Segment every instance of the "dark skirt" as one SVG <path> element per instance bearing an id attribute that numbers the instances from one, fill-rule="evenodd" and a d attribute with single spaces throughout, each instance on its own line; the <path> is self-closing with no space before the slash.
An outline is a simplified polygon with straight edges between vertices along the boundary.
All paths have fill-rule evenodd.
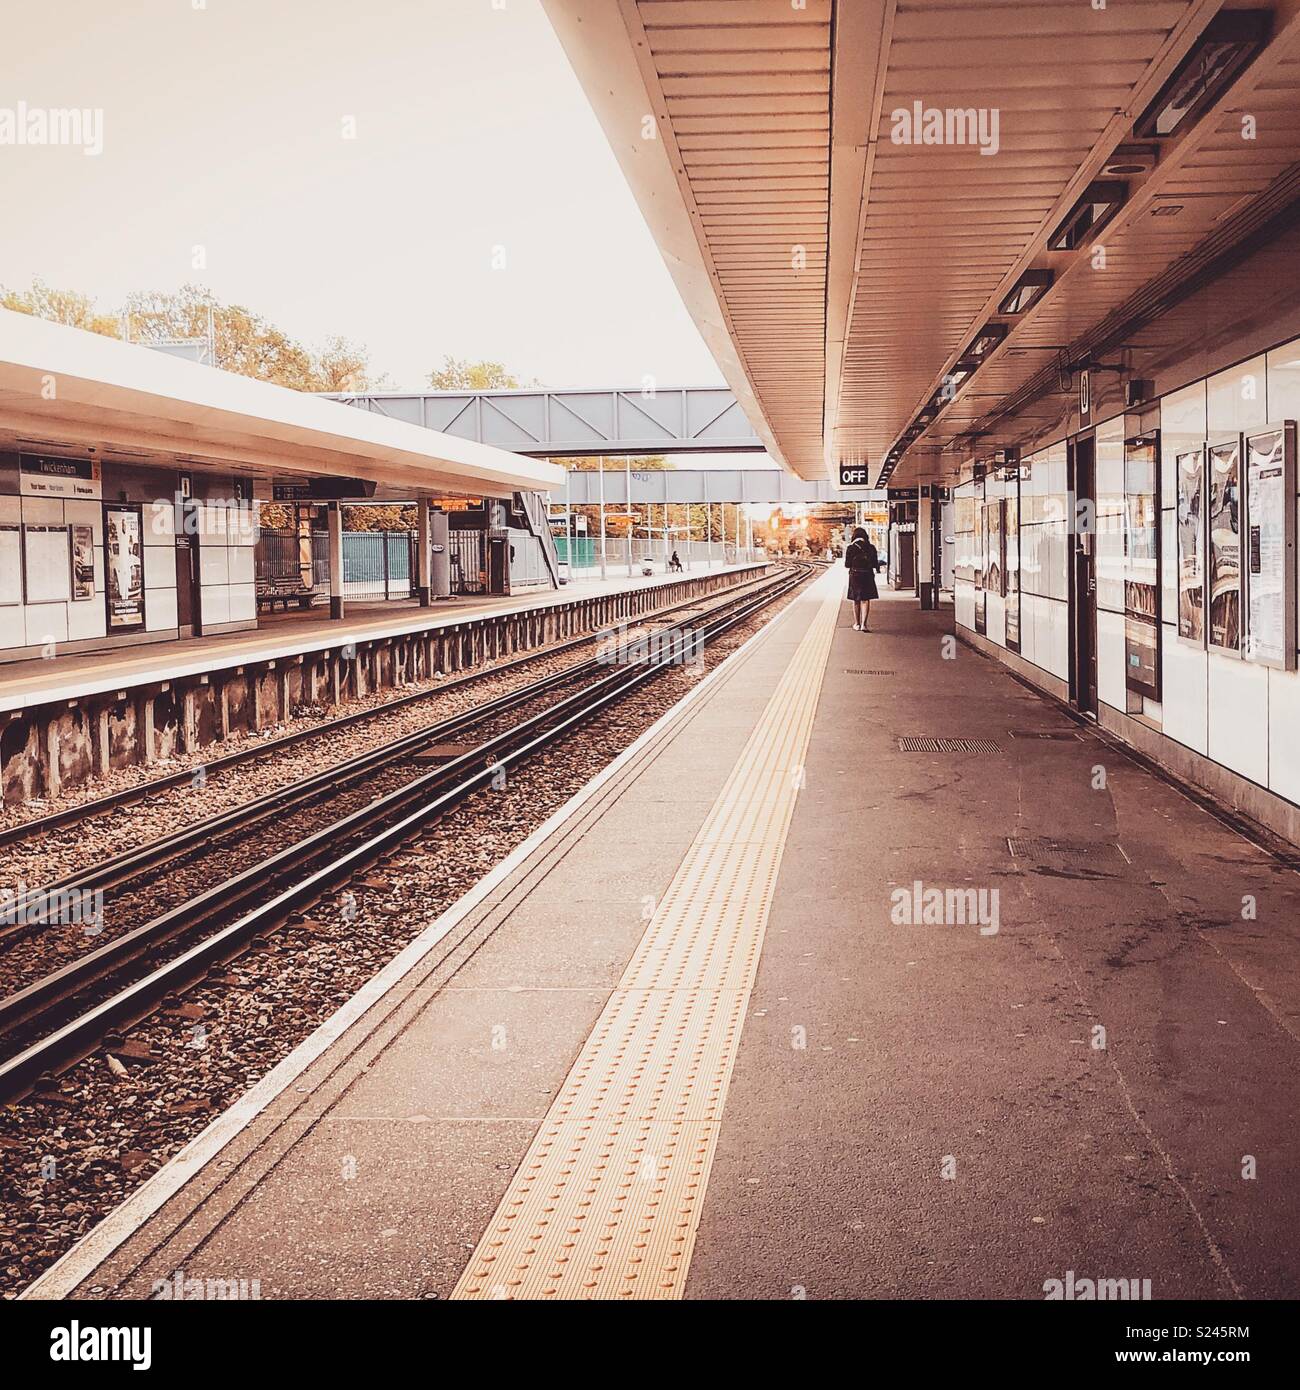
<path id="1" fill-rule="evenodd" d="M 878 594 L 875 575 L 871 570 L 864 568 L 858 568 L 850 571 L 848 584 L 848 597 L 850 601 L 864 601 L 878 598 Z"/>

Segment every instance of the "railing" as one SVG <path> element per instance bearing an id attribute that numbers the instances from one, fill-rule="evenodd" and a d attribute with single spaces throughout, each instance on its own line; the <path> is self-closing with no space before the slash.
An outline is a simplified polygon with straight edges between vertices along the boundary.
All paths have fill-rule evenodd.
<path id="1" fill-rule="evenodd" d="M 376 531 L 372 532 L 348 532 L 343 534 L 343 594 L 345 598 L 378 598 L 386 600 L 411 597 L 414 591 L 416 535 L 406 531 Z"/>
<path id="2" fill-rule="evenodd" d="M 477 595 L 487 592 L 484 571 L 487 561 L 484 546 L 484 531 L 476 529 L 453 529 L 449 530 L 449 544 L 452 594 L 461 595 Z"/>
<path id="3" fill-rule="evenodd" d="M 711 546 L 706 541 L 676 541 L 665 547 L 663 538 L 633 538 L 630 552 L 634 574 L 640 574 L 647 560 L 656 574 L 667 572 L 671 555 L 675 550 L 683 570 L 757 562 L 767 558 L 759 547 L 738 547 L 732 542 L 714 541 Z M 568 572 L 570 579 L 590 578 L 600 573 L 600 537 L 574 536 L 572 548 L 573 552 Z M 627 537 L 608 536 L 606 540 L 606 570 L 611 579 L 627 574 L 629 551 Z M 556 536 L 555 542 L 561 563 L 569 561 L 568 537 Z"/>

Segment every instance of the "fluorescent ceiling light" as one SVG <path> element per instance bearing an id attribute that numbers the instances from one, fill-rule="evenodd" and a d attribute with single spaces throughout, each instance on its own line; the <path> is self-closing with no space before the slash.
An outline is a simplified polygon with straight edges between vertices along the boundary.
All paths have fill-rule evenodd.
<path id="1" fill-rule="evenodd" d="M 999 314 L 1010 316 L 1022 314 L 1040 299 L 1051 285 L 1054 277 L 1052 270 L 1029 270 L 1022 275 L 1017 283 L 999 305 Z"/>
<path id="2" fill-rule="evenodd" d="M 1097 233 L 1112 218 L 1122 205 L 1127 195 L 1127 185 L 1119 181 L 1105 181 L 1092 183 L 1049 240 L 1048 247 L 1054 251 L 1073 251 Z"/>
<path id="3" fill-rule="evenodd" d="M 1213 103 L 1256 55 L 1267 39 L 1271 23 L 1269 10 L 1223 10 L 1210 22 L 1182 62 L 1134 127 L 1138 137 L 1171 137 Z"/>

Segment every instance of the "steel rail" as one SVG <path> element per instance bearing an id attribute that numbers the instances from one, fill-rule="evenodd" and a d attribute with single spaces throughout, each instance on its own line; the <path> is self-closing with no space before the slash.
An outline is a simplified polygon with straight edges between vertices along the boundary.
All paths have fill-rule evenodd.
<path id="1" fill-rule="evenodd" d="M 365 721 L 454 690 L 600 640 L 598 631 L 534 650 L 500 665 L 468 672 L 430 688 L 401 695 L 372 708 L 338 716 L 304 729 L 224 754 L 200 764 L 206 775 L 213 775 L 234 766 L 352 727 Z M 189 768 L 116 791 L 33 819 L 0 828 L 0 846 L 34 835 L 47 833 L 143 800 L 191 781 L 197 769 Z M 640 622 L 653 621 L 683 609 L 695 607 L 715 595 L 704 595 L 655 609 L 639 617 Z M 732 587 L 727 594 L 752 587 L 771 576 L 760 575 Z"/>
<path id="2" fill-rule="evenodd" d="M 487 703 L 409 733 L 392 742 L 360 754 L 137 847 L 122 852 L 87 870 L 80 870 L 59 880 L 33 888 L 4 902 L 4 914 L 13 924 L 0 928 L 0 948 L 43 926 L 50 902 L 121 887 L 140 874 L 189 852 L 193 847 L 234 828 L 250 827 L 273 815 L 336 792 L 381 768 L 416 754 L 426 744 L 453 739 L 481 723 L 581 678 L 609 661 L 609 657 L 595 657 L 496 697 Z M 425 699 L 469 682 L 455 682 L 408 698 Z M 588 637 L 545 652 L 549 657 L 573 646 L 586 645 L 597 638 Z M 659 613 L 700 608 L 696 602 L 676 605 Z M 746 595 L 731 590 L 724 598 L 719 608 Z M 269 745 L 230 756 L 237 757 L 268 751 Z M 371 714 L 344 716 L 344 723 Z M 330 725 L 304 734 L 327 733 Z M 381 708 L 388 710 L 404 702 L 395 701 Z M 492 675 L 512 667 L 498 667 Z M 750 583 L 736 588 L 749 591 Z"/>
<path id="3" fill-rule="evenodd" d="M 0 1031 L 10 1033 L 83 995 L 133 962 L 235 910 L 243 915 L 142 978 L 130 983 L 0 1063 L 0 1098 L 16 1096 L 42 1075 L 88 1051 L 116 1024 L 146 1015 L 159 1001 L 191 984 L 261 931 L 266 931 L 384 857 L 462 801 L 487 786 L 508 767 L 552 746 L 616 701 L 674 664 L 683 648 L 670 642 L 657 660 L 623 667 L 418 779 L 335 822 L 195 898 L 0 1001 Z M 699 631 L 704 645 L 800 585 L 814 567 L 806 566 L 767 582 L 761 593 L 740 596 L 722 608 L 734 610 L 709 616 Z M 397 815 L 399 819 L 342 851 L 339 841 Z M 667 632 L 685 632 L 681 623 Z"/>

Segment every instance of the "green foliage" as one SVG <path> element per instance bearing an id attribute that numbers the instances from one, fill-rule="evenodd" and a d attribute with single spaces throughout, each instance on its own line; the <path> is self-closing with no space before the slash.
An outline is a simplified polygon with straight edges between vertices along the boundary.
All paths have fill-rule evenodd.
<path id="1" fill-rule="evenodd" d="M 355 392 L 376 389 L 386 384 L 372 376 L 366 349 L 333 334 L 317 353 L 305 347 L 276 326 L 244 306 L 222 304 L 201 286 L 187 285 L 176 291 L 136 291 L 118 313 L 102 313 L 89 297 L 78 292 L 51 288 L 38 278 L 27 291 L 0 290 L 0 307 L 113 337 L 128 336 L 132 341 L 147 344 L 179 339 L 207 339 L 211 329 L 217 368 L 307 392 Z"/>

